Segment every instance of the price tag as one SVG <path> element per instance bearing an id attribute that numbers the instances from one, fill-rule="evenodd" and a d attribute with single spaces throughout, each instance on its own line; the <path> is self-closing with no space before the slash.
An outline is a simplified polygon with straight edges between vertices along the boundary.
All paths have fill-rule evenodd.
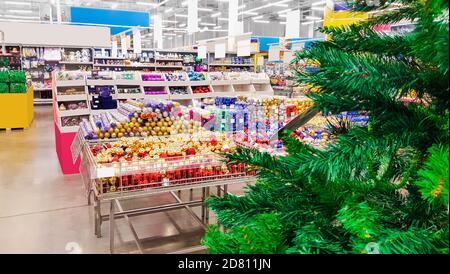
<path id="1" fill-rule="evenodd" d="M 78 158 L 80 154 L 82 149 L 84 136 L 83 136 L 81 128 L 79 128 L 78 132 L 77 132 L 71 145 L 71 150 L 73 163 L 75 163 Z"/>

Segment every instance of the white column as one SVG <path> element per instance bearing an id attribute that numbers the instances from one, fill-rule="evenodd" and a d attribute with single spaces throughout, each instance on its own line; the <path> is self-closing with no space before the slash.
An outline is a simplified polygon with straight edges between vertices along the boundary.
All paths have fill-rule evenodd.
<path id="1" fill-rule="evenodd" d="M 163 48 L 162 28 L 162 20 L 161 15 L 157 14 L 155 15 L 154 16 L 154 26 L 153 24 L 154 30 L 154 43 L 156 48 L 159 49 Z"/>
<path id="2" fill-rule="evenodd" d="M 57 21 L 58 24 L 61 24 L 62 20 L 62 14 L 61 9 L 60 0 L 55 0 L 56 5 Z"/>

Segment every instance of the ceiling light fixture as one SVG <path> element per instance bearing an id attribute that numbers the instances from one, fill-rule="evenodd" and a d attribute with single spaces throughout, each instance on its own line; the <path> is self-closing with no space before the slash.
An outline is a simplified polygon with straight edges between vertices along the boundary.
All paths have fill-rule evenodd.
<path id="1" fill-rule="evenodd" d="M 199 11 L 203 11 L 210 12 L 214 10 L 210 8 L 209 8 L 198 8 Z"/>
<path id="2" fill-rule="evenodd" d="M 218 12 L 211 15 L 211 17 L 214 17 L 212 18 L 217 17 L 221 15 L 221 12 Z"/>
<path id="3" fill-rule="evenodd" d="M 173 11 L 173 8 L 170 8 L 166 10 L 165 9 L 164 13 L 169 13 Z"/>
<path id="4" fill-rule="evenodd" d="M 182 14 L 175 14 L 175 17 L 181 17 L 186 18 L 189 16 Z"/>
<path id="5" fill-rule="evenodd" d="M 137 5 L 154 6 L 152 7 L 155 7 L 159 5 L 156 3 L 140 2 L 136 2 Z"/>
<path id="6" fill-rule="evenodd" d="M 219 21 L 228 21 L 228 19 L 226 18 L 218 18 Z"/>
<path id="7" fill-rule="evenodd" d="M 254 20 L 261 19 L 265 16 L 262 15 L 261 15 L 251 18 Z"/>
<path id="8" fill-rule="evenodd" d="M 216 26 L 212 29 L 216 29 L 216 30 L 221 28 L 221 26 Z"/>
<path id="9" fill-rule="evenodd" d="M 19 2 L 11 1 L 6 1 L 3 3 L 10 5 L 18 5 L 31 6 L 31 2 L 23 2 L 17 1 Z"/>
<path id="10" fill-rule="evenodd" d="M 309 25 L 315 23 L 312 21 L 308 21 L 310 22 L 303 22 L 302 25 Z"/>
<path id="11" fill-rule="evenodd" d="M 40 19 L 40 17 L 36 16 L 26 16 L 14 15 L 4 14 L 6 15 L 1 15 L 1 17 L 9 18 L 14 19 Z"/>
<path id="12" fill-rule="evenodd" d="M 209 23 L 204 22 L 200 23 L 200 25 L 205 26 L 215 26 L 217 25 L 213 23 Z"/>
<path id="13" fill-rule="evenodd" d="M 184 27 L 188 26 L 184 23 L 182 24 L 180 24 L 179 27 Z"/>
<path id="14" fill-rule="evenodd" d="M 178 23 L 178 21 L 174 20 L 164 20 L 161 22 L 168 23 Z"/>
<path id="15" fill-rule="evenodd" d="M 272 6 L 281 7 L 289 7 L 289 5 L 287 4 L 275 4 Z"/>
<path id="16" fill-rule="evenodd" d="M 316 2 L 311 4 L 311 6 L 316 6 L 326 4 L 326 1 L 319 1 L 321 2 Z"/>
<path id="17" fill-rule="evenodd" d="M 313 16 L 305 16 L 305 19 L 312 20 L 321 20 L 322 18 L 321 17 Z"/>
<path id="18" fill-rule="evenodd" d="M 243 15 L 241 14 L 253 15 L 259 15 L 259 13 L 255 12 L 247 11 L 245 11 L 240 14 Z"/>
<path id="19" fill-rule="evenodd" d="M 254 20 L 255 23 L 262 23 L 267 24 L 271 22 L 267 20 L 266 20 Z"/>
<path id="20" fill-rule="evenodd" d="M 8 12 L 13 13 L 31 13 L 34 11 L 28 10 L 8 10 Z"/>
<path id="21" fill-rule="evenodd" d="M 292 9 L 286 9 L 284 10 L 276 12 L 279 14 L 282 14 L 292 11 Z"/>

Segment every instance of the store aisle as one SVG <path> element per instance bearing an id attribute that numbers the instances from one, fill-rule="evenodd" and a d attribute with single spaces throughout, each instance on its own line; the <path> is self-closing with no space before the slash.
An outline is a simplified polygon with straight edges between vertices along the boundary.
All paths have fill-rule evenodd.
<path id="1" fill-rule="evenodd" d="M 50 106 L 35 106 L 35 119 L 29 129 L 16 131 L 0 131 L 0 253 L 68 253 L 72 250 L 87 253 L 109 253 L 108 222 L 103 223 L 103 237 L 99 239 L 94 236 L 93 226 L 94 222 L 92 206 L 88 207 L 80 175 L 63 175 L 60 169 L 55 149 L 52 110 Z M 183 230 L 183 235 L 149 242 L 149 252 L 160 253 L 169 252 L 182 248 L 186 248 L 197 244 L 202 235 L 202 230 L 182 209 L 168 213 L 161 213 L 133 218 L 133 222 L 141 238 L 176 235 L 178 230 Z M 119 252 L 132 252 L 136 250 L 128 228 L 123 221 L 118 221 L 119 236 L 116 237 Z M 161 195 L 152 199 L 152 203 L 160 203 L 168 199 L 174 199 L 169 195 Z M 176 221 L 176 225 L 172 224 L 171 219 Z"/>

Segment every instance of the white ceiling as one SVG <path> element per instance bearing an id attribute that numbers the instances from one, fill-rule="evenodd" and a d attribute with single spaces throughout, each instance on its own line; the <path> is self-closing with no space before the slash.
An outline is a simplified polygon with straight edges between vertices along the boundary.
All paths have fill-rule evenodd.
<path id="1" fill-rule="evenodd" d="M 323 16 L 324 0 L 239 0 L 239 17 L 244 23 L 245 32 L 251 32 L 255 35 L 278 36 L 283 36 L 286 11 L 293 9 L 300 9 L 302 13 L 301 21 L 305 29 L 312 26 L 316 27 L 321 26 L 321 20 Z M 176 40 L 183 40 L 182 45 L 187 39 L 182 30 L 186 28 L 187 18 L 187 0 L 63 0 L 59 0 L 62 12 L 62 21 L 69 21 L 69 6 L 81 6 L 97 8 L 119 9 L 148 12 L 152 14 L 158 13 L 162 15 L 165 39 L 169 41 L 169 46 L 179 46 Z M 56 20 L 56 12 L 57 0 L 0 0 L 0 21 L 45 21 Z M 228 0 L 199 0 L 200 33 L 197 38 L 207 39 L 226 35 L 228 12 Z M 174 27 L 181 30 L 173 31 Z"/>

